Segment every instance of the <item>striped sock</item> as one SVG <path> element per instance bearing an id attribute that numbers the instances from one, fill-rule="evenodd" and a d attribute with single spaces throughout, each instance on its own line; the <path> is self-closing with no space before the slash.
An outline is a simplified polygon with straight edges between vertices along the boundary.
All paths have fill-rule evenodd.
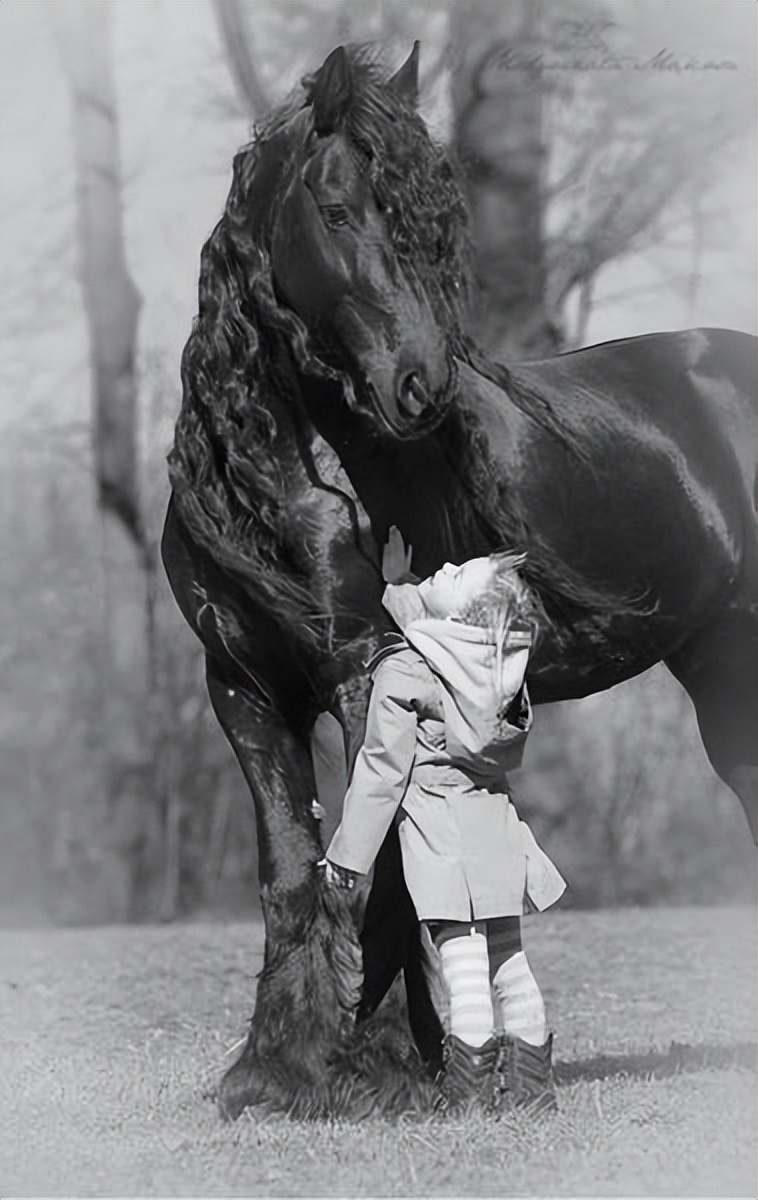
<path id="1" fill-rule="evenodd" d="M 500 966 L 493 980 L 493 988 L 503 1028 L 506 1033 L 515 1036 L 532 1045 L 541 1046 L 546 1041 L 547 1033 L 546 1013 L 540 990 L 530 968 L 524 952 L 520 951 Z"/>
<path id="2" fill-rule="evenodd" d="M 483 1045 L 493 1034 L 494 1021 L 489 976 L 489 963 L 486 938 L 482 933 L 471 931 L 461 936 L 442 936 L 436 939 L 441 959 L 443 975 L 449 992 L 450 1002 L 450 1033 L 469 1045 L 476 1047 Z"/>

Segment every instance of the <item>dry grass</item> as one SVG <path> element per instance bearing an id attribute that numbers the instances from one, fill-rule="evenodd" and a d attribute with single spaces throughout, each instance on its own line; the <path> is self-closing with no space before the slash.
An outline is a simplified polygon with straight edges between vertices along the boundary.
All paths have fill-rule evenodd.
<path id="1" fill-rule="evenodd" d="M 263 946 L 260 926 L 195 925 L 5 933 L 1 961 L 3 1057 L 0 1195 L 9 1196 L 601 1196 L 754 1196 L 756 1192 L 756 1013 L 755 914 L 746 909 L 676 909 L 554 914 L 534 920 L 526 929 L 529 953 L 545 989 L 556 1035 L 561 1113 L 542 1122 L 405 1118 L 307 1124 L 246 1114 L 233 1126 L 220 1123 L 211 1097 L 215 1084 L 232 1057 L 227 1051 L 242 1036 Z"/>

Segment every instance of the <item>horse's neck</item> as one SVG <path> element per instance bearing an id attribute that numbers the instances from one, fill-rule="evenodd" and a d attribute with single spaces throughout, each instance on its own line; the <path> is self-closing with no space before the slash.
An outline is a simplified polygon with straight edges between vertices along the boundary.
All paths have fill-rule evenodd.
<path id="1" fill-rule="evenodd" d="M 271 452 L 276 461 L 280 477 L 287 482 L 282 494 L 283 502 L 299 509 L 303 506 L 304 493 L 308 494 L 310 508 L 329 511 L 334 507 L 327 489 L 340 487 L 345 481 L 338 454 L 327 444 L 310 419 L 305 406 L 296 402 L 297 394 L 303 395 L 306 386 L 298 372 L 292 369 L 288 373 L 277 377 L 267 392 L 267 409 L 273 421 L 274 435 Z"/>
<path id="2" fill-rule="evenodd" d="M 506 468 L 517 468 L 524 443 L 535 434 L 534 425 L 511 399 L 507 389 L 507 372 L 479 354 L 474 363 L 457 361 L 458 374 L 457 385 L 451 408 L 451 414 L 479 444 L 488 448 Z"/>
<path id="3" fill-rule="evenodd" d="M 480 424 L 476 414 L 480 404 L 503 408 L 504 394 L 493 384 L 462 363 L 458 384 L 463 397 L 459 406 L 456 401 L 440 429 L 420 439 L 401 441 L 379 435 L 369 419 L 346 412 L 342 396 L 328 387 L 310 386 L 308 393 L 308 411 L 320 433 L 335 450 L 370 519 L 375 540 L 381 546 L 391 525 L 396 525 L 414 548 L 413 570 L 422 575 L 437 569 L 447 558 L 457 561 L 491 551 L 493 535 L 482 515 L 466 471 L 472 455 L 468 447 L 471 424 Z M 509 429 L 517 423 L 509 418 L 500 426 Z"/>
<path id="4" fill-rule="evenodd" d="M 483 545 L 472 552 L 464 545 L 464 554 L 488 553 L 497 548 L 522 548 L 526 545 L 528 496 L 531 484 L 529 464 L 543 433 L 512 399 L 505 385 L 509 373 L 493 364 L 492 377 L 469 362 L 458 361 L 457 384 L 447 417 L 434 435 L 444 447 L 468 507 L 483 533 Z"/>

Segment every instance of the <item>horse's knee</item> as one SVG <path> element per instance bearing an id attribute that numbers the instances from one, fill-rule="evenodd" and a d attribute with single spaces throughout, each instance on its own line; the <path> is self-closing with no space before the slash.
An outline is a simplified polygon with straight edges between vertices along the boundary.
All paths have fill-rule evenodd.
<path id="1" fill-rule="evenodd" d="M 246 680 L 244 687 L 240 685 L 240 681 L 232 672 L 222 671 L 209 654 L 206 659 L 206 683 L 212 708 L 223 730 L 233 745 L 241 738 L 251 747 L 258 742 L 262 749 L 273 744 L 272 726 L 282 724 L 270 699 L 262 687 Z"/>
<path id="2" fill-rule="evenodd" d="M 758 787 L 757 742 L 755 721 L 756 713 L 754 705 L 748 713 L 743 709 L 730 713 L 722 697 L 709 698 L 705 701 L 694 698 L 697 718 L 706 753 L 716 773 L 738 798 L 744 810 L 754 840 L 758 840 Z"/>
<path id="3" fill-rule="evenodd" d="M 752 615 L 736 613 L 718 623 L 714 628 L 700 633 L 666 663 L 692 699 L 704 747 L 714 770 L 739 798 L 754 837 L 757 833 L 756 800 L 758 769 L 758 676 L 756 670 L 756 629 Z"/>

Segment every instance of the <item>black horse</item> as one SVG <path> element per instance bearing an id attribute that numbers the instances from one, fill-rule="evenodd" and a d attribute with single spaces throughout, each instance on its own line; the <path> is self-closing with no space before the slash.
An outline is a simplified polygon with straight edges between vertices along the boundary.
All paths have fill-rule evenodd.
<path id="1" fill-rule="evenodd" d="M 713 764 L 745 802 L 755 778 L 754 722 L 755 557 L 748 407 L 754 359 L 741 334 L 699 332 L 632 340 L 510 370 L 488 362 L 461 332 L 466 280 L 466 213 L 453 171 L 415 111 L 416 55 L 389 81 L 362 51 L 339 49 L 292 100 L 274 112 L 237 159 L 225 212 L 202 253 L 198 318 L 183 357 L 183 402 L 170 463 L 173 494 L 162 547 L 166 569 L 180 607 L 205 646 L 211 702 L 243 768 L 256 808 L 266 953 L 248 1045 L 221 1085 L 221 1107 L 229 1116 L 264 1098 L 289 1106 L 301 1086 L 322 1087 L 334 1046 L 354 1015 L 369 1016 L 404 965 L 413 1033 L 424 1058 L 434 1065 L 441 1035 L 419 966 L 418 934 L 391 837 L 379 858 L 358 947 L 352 911 L 321 889 L 316 863 L 322 855 L 309 739 L 318 713 L 330 711 L 342 725 L 349 762 L 361 736 L 367 686 L 363 666 L 386 630 L 376 549 L 395 523 L 415 546 L 414 566 L 422 573 L 504 545 L 527 548 L 530 574 L 543 601 L 547 633 L 530 682 L 536 701 L 588 694 L 634 675 L 663 657 L 691 692 Z"/>

